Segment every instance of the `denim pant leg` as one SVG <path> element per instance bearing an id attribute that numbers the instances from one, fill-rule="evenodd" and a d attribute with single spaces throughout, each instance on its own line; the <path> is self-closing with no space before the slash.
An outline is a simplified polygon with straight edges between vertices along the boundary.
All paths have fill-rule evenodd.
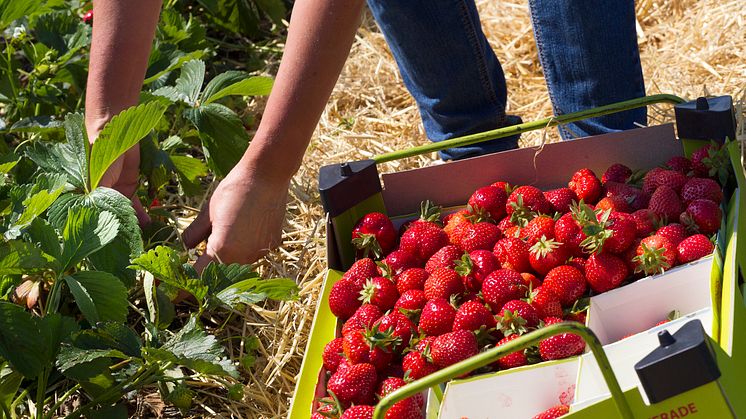
<path id="1" fill-rule="evenodd" d="M 644 96 L 645 90 L 636 35 L 634 0 L 624 0 L 600 1 L 596 0 L 529 0 L 532 21 L 540 59 L 543 68 L 555 114 L 563 114 Z M 634 128 L 636 123 L 646 124 L 646 108 L 642 108 L 574 123 L 559 129 L 564 139 L 580 136 L 592 135 Z"/>
<path id="2" fill-rule="evenodd" d="M 431 141 L 438 141 L 518 123 L 518 118 L 505 116 L 506 86 L 503 71 L 482 30 L 474 0 L 368 0 L 368 4 L 394 55 L 404 82 L 418 105 L 426 133 Z M 511 149 L 517 147 L 517 135 L 472 146 L 450 149 L 441 152 L 442 159 L 457 159 Z"/>

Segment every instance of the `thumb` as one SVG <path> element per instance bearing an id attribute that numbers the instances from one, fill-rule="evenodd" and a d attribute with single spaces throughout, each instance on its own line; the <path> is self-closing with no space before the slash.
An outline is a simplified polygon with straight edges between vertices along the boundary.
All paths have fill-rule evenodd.
<path id="1" fill-rule="evenodd" d="M 184 231 L 182 235 L 182 240 L 187 248 L 194 248 L 200 243 L 208 238 L 212 228 L 209 213 L 209 201 L 196 218 Z"/>

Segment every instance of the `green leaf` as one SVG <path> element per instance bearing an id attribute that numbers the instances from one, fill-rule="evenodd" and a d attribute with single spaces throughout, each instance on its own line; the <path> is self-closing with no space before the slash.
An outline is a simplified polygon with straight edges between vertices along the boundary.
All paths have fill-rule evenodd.
<path id="1" fill-rule="evenodd" d="M 253 278 L 238 282 L 227 287 L 216 294 L 216 298 L 222 303 L 229 307 L 233 307 L 239 304 L 255 304 L 267 299 L 280 300 L 289 300 L 297 298 L 298 286 L 292 279 L 281 278 L 277 279 L 259 279 Z"/>
<path id="2" fill-rule="evenodd" d="M 117 350 L 131 357 L 141 357 L 142 344 L 137 334 L 125 324 L 112 322 L 104 322 L 96 324 L 92 329 L 84 330 L 73 336 L 73 343 L 76 347 L 87 350 L 99 349 L 100 350 L 107 350 L 112 349 Z"/>
<path id="3" fill-rule="evenodd" d="M 218 177 L 224 177 L 237 163 L 243 155 L 248 146 L 249 138 L 239 117 L 230 109 L 217 103 L 213 103 L 195 108 L 189 108 L 185 110 L 185 116 L 199 131 L 199 135 L 203 145 L 203 149 L 209 166 Z"/>
<path id="4" fill-rule="evenodd" d="M 45 116 L 27 117 L 16 122 L 7 130 L 10 132 L 18 132 L 45 133 L 62 130 L 63 126 L 63 122 L 54 116 Z"/>
<path id="5" fill-rule="evenodd" d="M 183 66 L 187 62 L 191 60 L 199 59 L 206 55 L 204 50 L 197 50 L 185 54 L 179 50 L 170 60 L 170 62 L 164 69 L 155 72 L 151 74 L 151 68 L 149 68 L 148 75 L 142 84 L 148 85 L 158 80 L 167 74 Z"/>
<path id="6" fill-rule="evenodd" d="M 287 13 L 284 2 L 281 0 L 254 0 L 259 9 L 266 14 L 273 22 L 277 24 L 281 24 L 283 19 L 286 17 Z"/>
<path id="7" fill-rule="evenodd" d="M 164 86 L 153 91 L 152 93 L 153 95 L 163 97 L 169 99 L 173 103 L 177 102 L 181 102 L 188 103 L 189 99 L 187 95 L 180 91 L 174 86 Z"/>
<path id="8" fill-rule="evenodd" d="M 201 95 L 201 99 L 203 102 L 208 98 L 209 98 L 219 91 L 243 80 L 250 76 L 245 72 L 239 71 L 226 71 L 216 76 L 209 81 L 205 87 Z"/>
<path id="9" fill-rule="evenodd" d="M 27 241 L 33 244 L 46 254 L 58 259 L 61 255 L 60 239 L 54 228 L 45 220 L 41 218 L 35 218 L 25 232 Z"/>
<path id="10" fill-rule="evenodd" d="M 204 104 L 208 104 L 227 96 L 235 95 L 240 96 L 262 96 L 270 94 L 273 84 L 273 79 L 268 77 L 259 77 L 257 76 L 242 80 L 224 88 L 214 93 L 209 96 L 205 96 Z"/>
<path id="11" fill-rule="evenodd" d="M 211 262 L 204 269 L 201 275 L 202 281 L 208 286 L 211 293 L 222 290 L 231 285 L 240 281 L 252 278 L 259 278 L 259 274 L 254 271 L 250 265 L 241 265 L 236 263 L 228 265 Z"/>
<path id="12" fill-rule="evenodd" d="M 32 147 L 28 147 L 25 151 L 26 155 L 40 167 L 44 172 L 52 174 L 62 174 L 67 176 L 67 180 L 78 189 L 85 189 L 88 169 L 88 141 L 84 126 L 84 119 L 82 114 L 68 114 L 64 123 L 67 142 L 63 143 L 51 143 L 36 142 Z"/>
<path id="13" fill-rule="evenodd" d="M 30 224 L 33 220 L 47 210 L 61 194 L 64 188 L 60 188 L 53 191 L 43 190 L 31 196 L 23 202 L 25 209 L 18 220 L 14 223 L 18 227 L 23 228 Z"/>
<path id="14" fill-rule="evenodd" d="M 63 345 L 56 362 L 57 366 L 63 374 L 68 370 L 80 365 L 86 363 L 102 358 L 111 358 L 126 359 L 130 357 L 118 350 L 112 349 L 83 349 L 69 345 Z"/>
<path id="15" fill-rule="evenodd" d="M 11 152 L 0 156 L 0 174 L 7 174 L 20 162 L 20 157 Z"/>
<path id="16" fill-rule="evenodd" d="M 92 147 L 90 159 L 90 183 L 91 189 L 96 189 L 105 172 L 113 162 L 143 138 L 160 122 L 166 109 L 164 105 L 158 102 L 151 102 L 129 108 L 114 117 L 103 129 Z"/>
<path id="17" fill-rule="evenodd" d="M 190 277 L 186 272 L 182 264 L 178 255 L 174 249 L 163 246 L 159 246 L 136 258 L 132 262 L 131 268 L 150 272 L 154 277 L 171 286 L 185 290 L 193 295 L 198 301 L 201 304 L 208 292 L 208 287 L 199 279 Z"/>
<path id="18" fill-rule="evenodd" d="M 113 275 L 106 272 L 96 271 L 80 271 L 64 278 L 82 314 L 92 323 L 103 321 L 126 322 L 128 305 L 127 296 L 127 290 L 120 280 Z"/>
<path id="19" fill-rule="evenodd" d="M 16 371 L 12 371 L 0 377 L 0 408 L 0 412 L 6 410 L 11 411 L 10 407 L 15 396 L 19 389 L 24 376 Z M 1 414 L 0 417 L 4 417 Z"/>
<path id="20" fill-rule="evenodd" d="M 205 75 L 205 63 L 200 60 L 192 60 L 185 63 L 182 67 L 180 76 L 176 82 L 176 89 L 187 97 L 187 103 L 193 106 L 196 102 L 199 94 L 201 90 Z"/>
<path id="21" fill-rule="evenodd" d="M 0 0 L 0 31 L 4 30 L 14 21 L 24 17 L 28 18 L 45 12 L 55 6 L 59 5 L 60 1 L 44 0 Z"/>
<path id="22" fill-rule="evenodd" d="M 63 231 L 63 252 L 61 258 L 63 270 L 73 266 L 89 255 L 102 248 L 116 237 L 119 227 L 119 222 L 113 213 L 106 211 L 101 211 L 90 207 L 76 206 L 68 210 L 67 222 Z"/>
<path id="23" fill-rule="evenodd" d="M 186 195 L 191 196 L 198 194 L 201 190 L 199 178 L 207 175 L 207 165 L 200 159 L 187 156 L 176 155 L 172 155 L 169 157 L 180 182 L 180 185 Z"/>
<path id="24" fill-rule="evenodd" d="M 21 241 L 10 241 L 0 245 L 0 275 L 18 275 L 31 273 L 40 271 L 48 267 L 52 259 L 49 255 L 45 255 L 41 250 L 32 244 Z"/>

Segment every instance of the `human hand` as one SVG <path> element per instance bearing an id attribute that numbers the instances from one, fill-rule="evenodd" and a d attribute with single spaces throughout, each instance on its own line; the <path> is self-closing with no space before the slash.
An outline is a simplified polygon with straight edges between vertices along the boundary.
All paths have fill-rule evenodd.
<path id="1" fill-rule="evenodd" d="M 182 236 L 184 244 L 189 248 L 193 248 L 203 241 L 207 240 L 206 250 L 197 260 L 194 267 L 199 273 L 212 261 L 223 263 L 251 263 L 255 261 L 281 242 L 281 230 L 285 215 L 289 180 L 264 177 L 255 170 L 239 163 L 218 186 L 210 199 L 198 216 L 184 232 Z"/>

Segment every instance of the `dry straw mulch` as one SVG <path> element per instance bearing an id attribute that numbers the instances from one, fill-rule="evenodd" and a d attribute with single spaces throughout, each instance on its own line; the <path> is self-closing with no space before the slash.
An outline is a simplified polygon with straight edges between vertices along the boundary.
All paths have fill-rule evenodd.
<path id="1" fill-rule="evenodd" d="M 383 38 L 370 17 L 366 16 L 346 65 L 310 145 L 302 166 L 293 181 L 284 233 L 284 245 L 258 264 L 265 277 L 294 277 L 302 288 L 297 301 L 249 309 L 232 317 L 222 336 L 259 336 L 261 343 L 257 365 L 244 375 L 245 397 L 241 402 L 229 401 L 224 394 L 206 385 L 198 395 L 201 414 L 246 418 L 286 417 L 325 271 L 325 255 L 323 216 L 316 189 L 318 169 L 325 164 L 364 158 L 426 142 L 416 106 L 404 86 Z M 741 1 L 695 0 L 642 0 L 637 2 L 638 34 L 648 93 L 673 93 L 686 98 L 694 98 L 703 94 L 728 94 L 743 100 L 746 86 L 746 9 Z M 478 0 L 484 29 L 504 67 L 509 89 L 509 111 L 522 116 L 527 121 L 551 116 L 551 108 L 538 60 L 526 2 L 517 0 L 492 1 Z M 384 165 L 382 171 L 394 171 L 426 165 L 435 156 L 424 156 Z M 543 141 L 558 141 L 555 130 L 524 134 L 521 146 L 537 146 Z M 649 110 L 650 124 L 672 120 L 670 106 Z M 243 349 L 236 339 L 225 339 L 233 357 L 241 357 Z"/>

